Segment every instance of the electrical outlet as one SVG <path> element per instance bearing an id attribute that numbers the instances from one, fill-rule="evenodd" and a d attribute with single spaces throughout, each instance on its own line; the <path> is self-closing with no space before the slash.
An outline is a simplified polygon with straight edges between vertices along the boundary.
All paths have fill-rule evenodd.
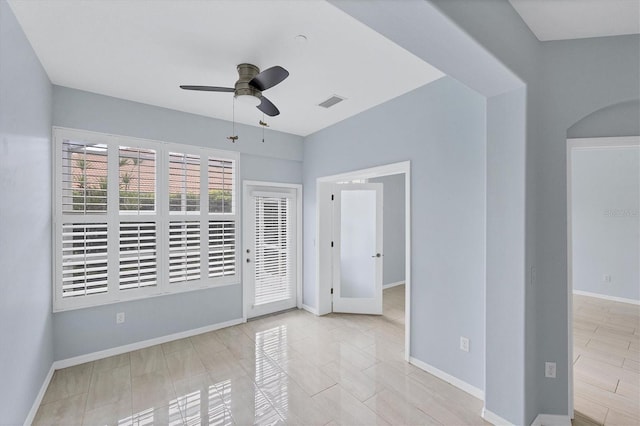
<path id="1" fill-rule="evenodd" d="M 460 339 L 460 350 L 464 351 L 465 352 L 469 352 L 469 339 L 466 337 L 461 336 Z"/>
<path id="2" fill-rule="evenodd" d="M 117 324 L 121 324 L 125 322 L 125 314 L 124 312 L 120 312 L 116 314 L 116 322 Z"/>
<path id="3" fill-rule="evenodd" d="M 611 283 L 612 280 L 611 275 L 606 274 L 604 275 L 603 276 L 603 282 L 607 283 Z"/>
<path id="4" fill-rule="evenodd" d="M 545 362 L 545 377 L 550 378 L 556 378 L 556 363 L 554 362 Z"/>

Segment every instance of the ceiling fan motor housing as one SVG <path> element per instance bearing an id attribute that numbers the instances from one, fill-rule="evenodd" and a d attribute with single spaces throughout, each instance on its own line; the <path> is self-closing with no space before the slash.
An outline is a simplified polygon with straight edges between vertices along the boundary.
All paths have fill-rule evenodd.
<path id="1" fill-rule="evenodd" d="M 249 83 L 254 77 L 260 73 L 260 69 L 256 66 L 252 64 L 245 63 L 237 65 L 237 70 L 239 75 L 239 79 L 235 84 L 235 97 L 246 95 L 253 96 L 258 98 L 262 98 L 262 92 L 249 84 Z"/>

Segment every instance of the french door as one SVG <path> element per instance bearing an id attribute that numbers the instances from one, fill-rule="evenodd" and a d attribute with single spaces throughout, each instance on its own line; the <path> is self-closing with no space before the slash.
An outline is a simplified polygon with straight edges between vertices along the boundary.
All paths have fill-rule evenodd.
<path id="1" fill-rule="evenodd" d="M 294 188 L 252 184 L 245 186 L 244 206 L 245 214 L 244 274 L 246 314 L 247 319 L 292 308 L 297 306 L 298 262 L 297 250 L 298 238 L 298 190 Z"/>
<path id="2" fill-rule="evenodd" d="M 365 184 L 336 184 L 333 193 L 333 239 L 334 243 L 333 254 L 333 312 L 382 315 L 382 251 L 383 213 L 382 183 L 367 183 Z"/>

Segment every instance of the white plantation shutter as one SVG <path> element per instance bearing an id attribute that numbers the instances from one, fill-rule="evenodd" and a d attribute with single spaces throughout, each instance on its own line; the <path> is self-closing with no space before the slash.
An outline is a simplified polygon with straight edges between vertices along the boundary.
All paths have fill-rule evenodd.
<path id="1" fill-rule="evenodd" d="M 293 245 L 292 232 L 290 224 L 291 206 L 290 198 L 285 197 L 255 196 L 255 295 L 254 306 L 290 299 L 293 295 L 294 278 L 293 269 L 294 257 L 292 251 Z"/>
<path id="2" fill-rule="evenodd" d="M 185 221 L 177 222 L 171 221 L 169 228 L 169 281 L 173 283 L 186 281 L 200 279 L 200 261 L 201 257 L 200 236 L 200 221 Z"/>
<path id="3" fill-rule="evenodd" d="M 55 187 L 54 218 L 54 311 L 84 307 L 219 285 L 238 284 L 237 263 L 238 259 L 236 198 L 237 177 L 236 170 L 239 154 L 193 146 L 161 142 L 68 129 L 54 128 L 55 153 L 54 158 Z"/>
<path id="4" fill-rule="evenodd" d="M 119 289 L 123 290 L 157 285 L 157 231 L 155 222 L 146 222 L 142 223 L 134 222 L 122 222 L 120 225 L 119 236 Z"/>
<path id="5" fill-rule="evenodd" d="M 107 252 L 107 223 L 88 224 L 82 223 L 64 223 L 62 229 L 62 297 L 67 298 L 107 292 L 108 261 Z"/>
<path id="6" fill-rule="evenodd" d="M 236 242 L 235 221 L 209 221 L 208 232 L 209 237 L 208 264 L 208 269 L 209 277 L 217 277 L 235 275 L 236 263 Z"/>
<path id="7" fill-rule="evenodd" d="M 208 208 L 208 243 L 207 247 L 208 265 L 208 277 L 226 282 L 237 277 L 236 273 L 238 256 L 237 233 L 237 215 L 235 202 L 236 192 L 236 160 L 208 156 L 206 165 Z"/>

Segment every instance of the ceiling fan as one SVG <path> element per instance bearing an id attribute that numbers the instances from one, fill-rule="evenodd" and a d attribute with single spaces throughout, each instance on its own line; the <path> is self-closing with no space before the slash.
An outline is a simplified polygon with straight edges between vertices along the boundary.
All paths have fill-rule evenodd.
<path id="1" fill-rule="evenodd" d="M 179 87 L 186 90 L 220 92 L 233 92 L 236 99 L 256 106 L 262 112 L 270 116 L 276 116 L 280 113 L 277 107 L 270 101 L 262 95 L 262 92 L 280 83 L 289 76 L 289 72 L 280 66 L 275 66 L 267 69 L 261 72 L 257 66 L 248 63 L 238 64 L 237 69 L 239 76 L 234 88 L 210 86 L 182 85 Z"/>

